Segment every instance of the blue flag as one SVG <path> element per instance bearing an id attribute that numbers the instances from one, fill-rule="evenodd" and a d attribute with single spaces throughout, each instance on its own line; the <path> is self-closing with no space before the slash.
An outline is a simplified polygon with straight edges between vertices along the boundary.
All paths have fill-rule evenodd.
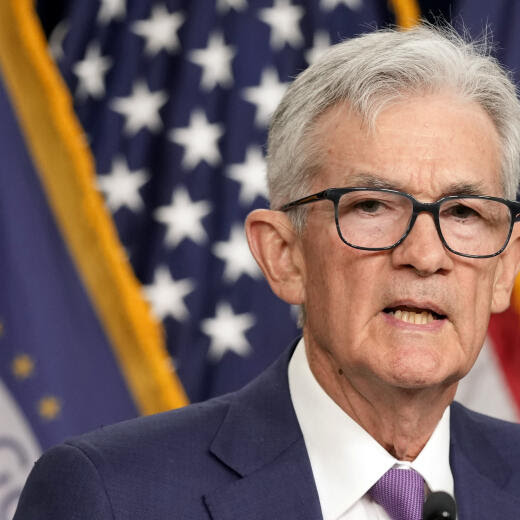
<path id="1" fill-rule="evenodd" d="M 158 325 L 152 318 L 117 240 L 94 184 L 94 176 L 81 129 L 75 120 L 67 92 L 48 54 L 45 40 L 32 9 L 32 1 L 12 0 L 0 4 L 0 203 L 0 520 L 10 519 L 26 476 L 41 451 L 71 435 L 143 413 L 156 412 L 186 403 L 185 396 L 171 369 Z"/>
<path id="2" fill-rule="evenodd" d="M 267 207 L 264 154 L 268 121 L 289 82 L 330 44 L 396 20 L 384 2 L 369 0 L 247 0 L 183 1 L 130 1 L 72 2 L 66 20 L 58 26 L 51 39 L 52 50 L 74 99 L 74 106 L 88 137 L 96 162 L 99 189 L 103 193 L 136 274 L 155 313 L 165 328 L 168 348 L 190 400 L 196 401 L 239 388 L 268 365 L 298 334 L 296 309 L 291 309 L 272 294 L 248 249 L 242 225 L 246 216 L 254 208 Z M 409 23 L 418 17 L 415 1 L 390 2 L 400 23 Z"/>

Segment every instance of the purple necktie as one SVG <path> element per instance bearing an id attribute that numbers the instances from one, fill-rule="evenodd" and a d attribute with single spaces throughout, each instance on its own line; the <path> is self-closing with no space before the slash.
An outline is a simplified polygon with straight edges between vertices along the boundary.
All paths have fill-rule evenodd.
<path id="1" fill-rule="evenodd" d="M 419 473 L 412 469 L 389 469 L 368 492 L 371 497 L 384 508 L 392 520 L 422 520 L 424 496 L 424 483 L 423 479 Z"/>

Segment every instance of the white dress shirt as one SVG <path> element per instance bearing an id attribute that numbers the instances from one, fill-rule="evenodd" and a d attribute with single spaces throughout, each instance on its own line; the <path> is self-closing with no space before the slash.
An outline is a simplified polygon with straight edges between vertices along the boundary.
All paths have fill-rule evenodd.
<path id="1" fill-rule="evenodd" d="M 332 400 L 321 387 L 310 370 L 302 338 L 297 346 L 289 364 L 288 374 L 291 398 L 304 439 L 316 485 L 324 520 L 389 520 L 385 510 L 365 494 L 386 471 L 393 467 L 412 468 L 421 474 L 429 490 L 447 492 L 453 496 L 454 488 L 453 479 L 449 463 L 449 406 L 424 448 L 413 462 L 403 462 L 394 458 Z"/>

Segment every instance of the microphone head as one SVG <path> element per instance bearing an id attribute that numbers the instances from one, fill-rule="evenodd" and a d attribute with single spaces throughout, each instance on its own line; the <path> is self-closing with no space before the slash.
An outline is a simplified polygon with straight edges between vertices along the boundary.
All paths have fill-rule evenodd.
<path id="1" fill-rule="evenodd" d="M 446 492 L 438 491 L 430 494 L 426 500 L 423 509 L 423 520 L 456 520 L 456 506 L 454 498 Z"/>

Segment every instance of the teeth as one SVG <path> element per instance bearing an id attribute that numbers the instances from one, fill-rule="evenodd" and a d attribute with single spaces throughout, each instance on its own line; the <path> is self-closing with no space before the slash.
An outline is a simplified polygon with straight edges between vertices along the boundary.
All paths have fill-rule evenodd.
<path id="1" fill-rule="evenodd" d="M 393 313 L 395 318 L 403 321 L 408 323 L 417 324 L 426 324 L 434 321 L 434 317 L 430 312 L 426 311 L 419 313 L 412 311 L 404 311 L 398 310 Z"/>

